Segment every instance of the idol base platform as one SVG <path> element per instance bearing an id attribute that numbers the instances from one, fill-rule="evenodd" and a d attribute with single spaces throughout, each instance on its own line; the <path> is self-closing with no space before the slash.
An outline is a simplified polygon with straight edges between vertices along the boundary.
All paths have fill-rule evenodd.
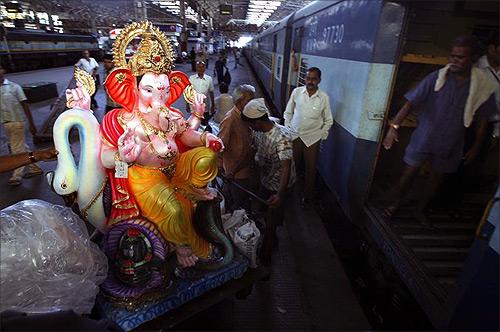
<path id="1" fill-rule="evenodd" d="M 101 316 L 105 317 L 113 321 L 127 332 L 140 326 L 140 329 L 168 329 L 197 313 L 202 311 L 228 297 L 251 288 L 253 282 L 264 277 L 266 273 L 263 268 L 249 269 L 249 261 L 244 256 L 236 256 L 230 264 L 216 271 L 207 272 L 195 279 L 175 279 L 172 293 L 161 299 L 143 303 L 134 309 L 128 310 L 123 306 L 118 306 L 109 301 L 102 293 L 97 296 L 97 308 Z"/>

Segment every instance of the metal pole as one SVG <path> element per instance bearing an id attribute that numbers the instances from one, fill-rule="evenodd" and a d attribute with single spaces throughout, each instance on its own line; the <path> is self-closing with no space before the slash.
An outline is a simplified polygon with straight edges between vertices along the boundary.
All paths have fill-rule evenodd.
<path id="1" fill-rule="evenodd" d="M 199 3 L 197 7 L 198 13 L 198 21 L 197 28 L 198 36 L 201 37 L 202 29 L 202 9 Z"/>
<path id="2" fill-rule="evenodd" d="M 225 180 L 227 181 L 236 187 L 249 195 L 255 199 L 259 202 L 265 205 L 268 205 L 268 203 L 263 199 L 256 194 L 242 186 L 235 181 L 231 179 L 226 178 L 220 175 L 218 176 L 220 176 Z"/>
<path id="3" fill-rule="evenodd" d="M 94 15 L 92 15 L 90 19 L 91 32 L 95 34 L 97 33 L 96 23 L 96 19 Z"/>
<path id="4" fill-rule="evenodd" d="M 142 0 L 143 12 L 143 20 L 147 20 L 148 17 L 147 12 L 147 5 L 145 0 Z"/>
<path id="5" fill-rule="evenodd" d="M 212 36 L 212 17 L 210 16 L 208 18 L 208 22 L 207 33 L 209 40 Z"/>
<path id="6" fill-rule="evenodd" d="M 187 22 L 185 12 L 185 2 L 184 0 L 180 0 L 180 12 L 182 24 L 181 39 L 181 50 L 187 52 L 187 43 L 188 39 L 187 32 Z"/>
<path id="7" fill-rule="evenodd" d="M 140 1 L 136 0 L 134 0 L 133 3 L 135 18 L 136 21 L 140 21 L 139 13 Z"/>
<path id="8" fill-rule="evenodd" d="M 7 53 L 7 55 L 11 69 L 10 71 L 15 71 L 15 67 L 10 50 L 8 43 L 7 36 L 7 32 L 6 30 L 2 24 L 0 24 L 0 34 L 3 38 L 3 41 L 5 45 Z"/>

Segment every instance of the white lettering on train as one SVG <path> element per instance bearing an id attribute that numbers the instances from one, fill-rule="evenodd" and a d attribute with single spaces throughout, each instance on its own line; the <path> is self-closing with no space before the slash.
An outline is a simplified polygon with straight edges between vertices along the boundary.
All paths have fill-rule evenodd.
<path id="1" fill-rule="evenodd" d="M 309 31 L 309 38 L 306 42 L 306 50 L 309 52 L 321 51 L 325 49 L 329 45 L 338 44 L 342 43 L 344 35 L 344 24 L 334 25 L 323 28 L 322 34 L 317 34 L 317 24 L 312 24 Z"/>

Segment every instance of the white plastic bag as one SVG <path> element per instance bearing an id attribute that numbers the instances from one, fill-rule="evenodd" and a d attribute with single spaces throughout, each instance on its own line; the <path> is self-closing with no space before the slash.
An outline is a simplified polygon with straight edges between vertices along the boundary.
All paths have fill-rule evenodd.
<path id="1" fill-rule="evenodd" d="M 257 267 L 257 252 L 260 236 L 260 232 L 253 220 L 249 219 L 244 209 L 239 210 L 235 210 L 232 215 L 228 214 L 223 215 L 222 219 L 224 230 L 231 239 L 239 251 L 248 258 L 250 259 L 250 267 L 255 268 Z"/>
<path id="2" fill-rule="evenodd" d="M 24 200 L 0 211 L 0 236 L 1 250 L 0 271 L 1 275 L 0 284 L 0 311 L 10 309 L 33 313 L 40 313 L 71 309 L 80 314 L 90 313 L 99 290 L 98 285 L 103 282 L 107 275 L 107 258 L 90 239 L 84 222 L 68 208 L 51 204 L 41 200 Z"/>

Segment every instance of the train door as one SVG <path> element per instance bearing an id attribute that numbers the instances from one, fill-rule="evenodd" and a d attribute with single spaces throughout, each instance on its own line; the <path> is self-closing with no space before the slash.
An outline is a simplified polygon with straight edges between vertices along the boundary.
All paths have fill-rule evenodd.
<path id="1" fill-rule="evenodd" d="M 277 34 L 274 34 L 273 37 L 272 55 L 271 64 L 270 86 L 270 90 L 269 88 L 271 98 L 275 104 L 275 95 L 274 91 L 275 83 L 275 79 L 274 75 L 276 64 L 277 58 L 277 52 L 276 54 L 277 48 Z"/>
<path id="2" fill-rule="evenodd" d="M 302 56 L 302 43 L 304 32 L 304 28 L 302 25 L 301 27 L 297 27 L 294 31 L 293 46 L 292 53 L 294 56 L 291 65 L 290 69 L 291 73 L 290 82 L 290 94 L 294 87 L 301 86 L 305 84 L 305 76 L 308 66 L 307 62 Z"/>
<path id="3" fill-rule="evenodd" d="M 397 183 L 404 167 L 403 156 L 417 123 L 418 108 L 404 121 L 399 129 L 399 142 L 387 151 L 381 146 L 386 130 L 379 139 L 379 150 L 367 204 L 374 223 L 387 234 L 391 234 L 397 240 L 391 250 L 386 253 L 394 256 L 396 270 L 404 277 L 410 270 L 412 275 L 405 281 L 436 327 L 445 328 L 447 323 L 443 319 L 443 313 L 450 311 L 450 300 L 459 292 L 458 281 L 471 265 L 465 264 L 476 242 L 475 231 L 488 203 L 494 197 L 499 175 L 498 138 L 489 137 L 480 160 L 473 167 L 461 165 L 456 173 L 446 175 L 439 191 L 428 206 L 426 214 L 432 226 L 420 224 L 414 217 L 413 211 L 426 186 L 430 171 L 425 164 L 397 212 L 389 219 L 383 209 L 390 204 L 391 198 L 389 194 Z M 409 11 L 406 35 L 391 101 L 384 121 L 393 118 L 405 101 L 404 94 L 412 89 L 428 74 L 441 68 L 448 63 L 447 57 L 449 46 L 455 37 L 466 33 L 465 28 L 472 30 L 498 29 L 498 8 L 493 8 L 479 16 L 475 10 L 458 9 L 460 1 L 438 2 L 427 2 L 411 1 L 409 5 Z M 446 23 L 446 32 L 440 28 Z M 466 1 L 466 6 L 474 4 Z"/>
<path id="4" fill-rule="evenodd" d="M 303 27 L 298 27 L 294 29 L 293 35 L 291 52 L 289 70 L 287 97 L 289 97 L 293 89 L 298 86 L 298 81 L 300 65 L 301 53 L 301 46 L 303 30 Z"/>

